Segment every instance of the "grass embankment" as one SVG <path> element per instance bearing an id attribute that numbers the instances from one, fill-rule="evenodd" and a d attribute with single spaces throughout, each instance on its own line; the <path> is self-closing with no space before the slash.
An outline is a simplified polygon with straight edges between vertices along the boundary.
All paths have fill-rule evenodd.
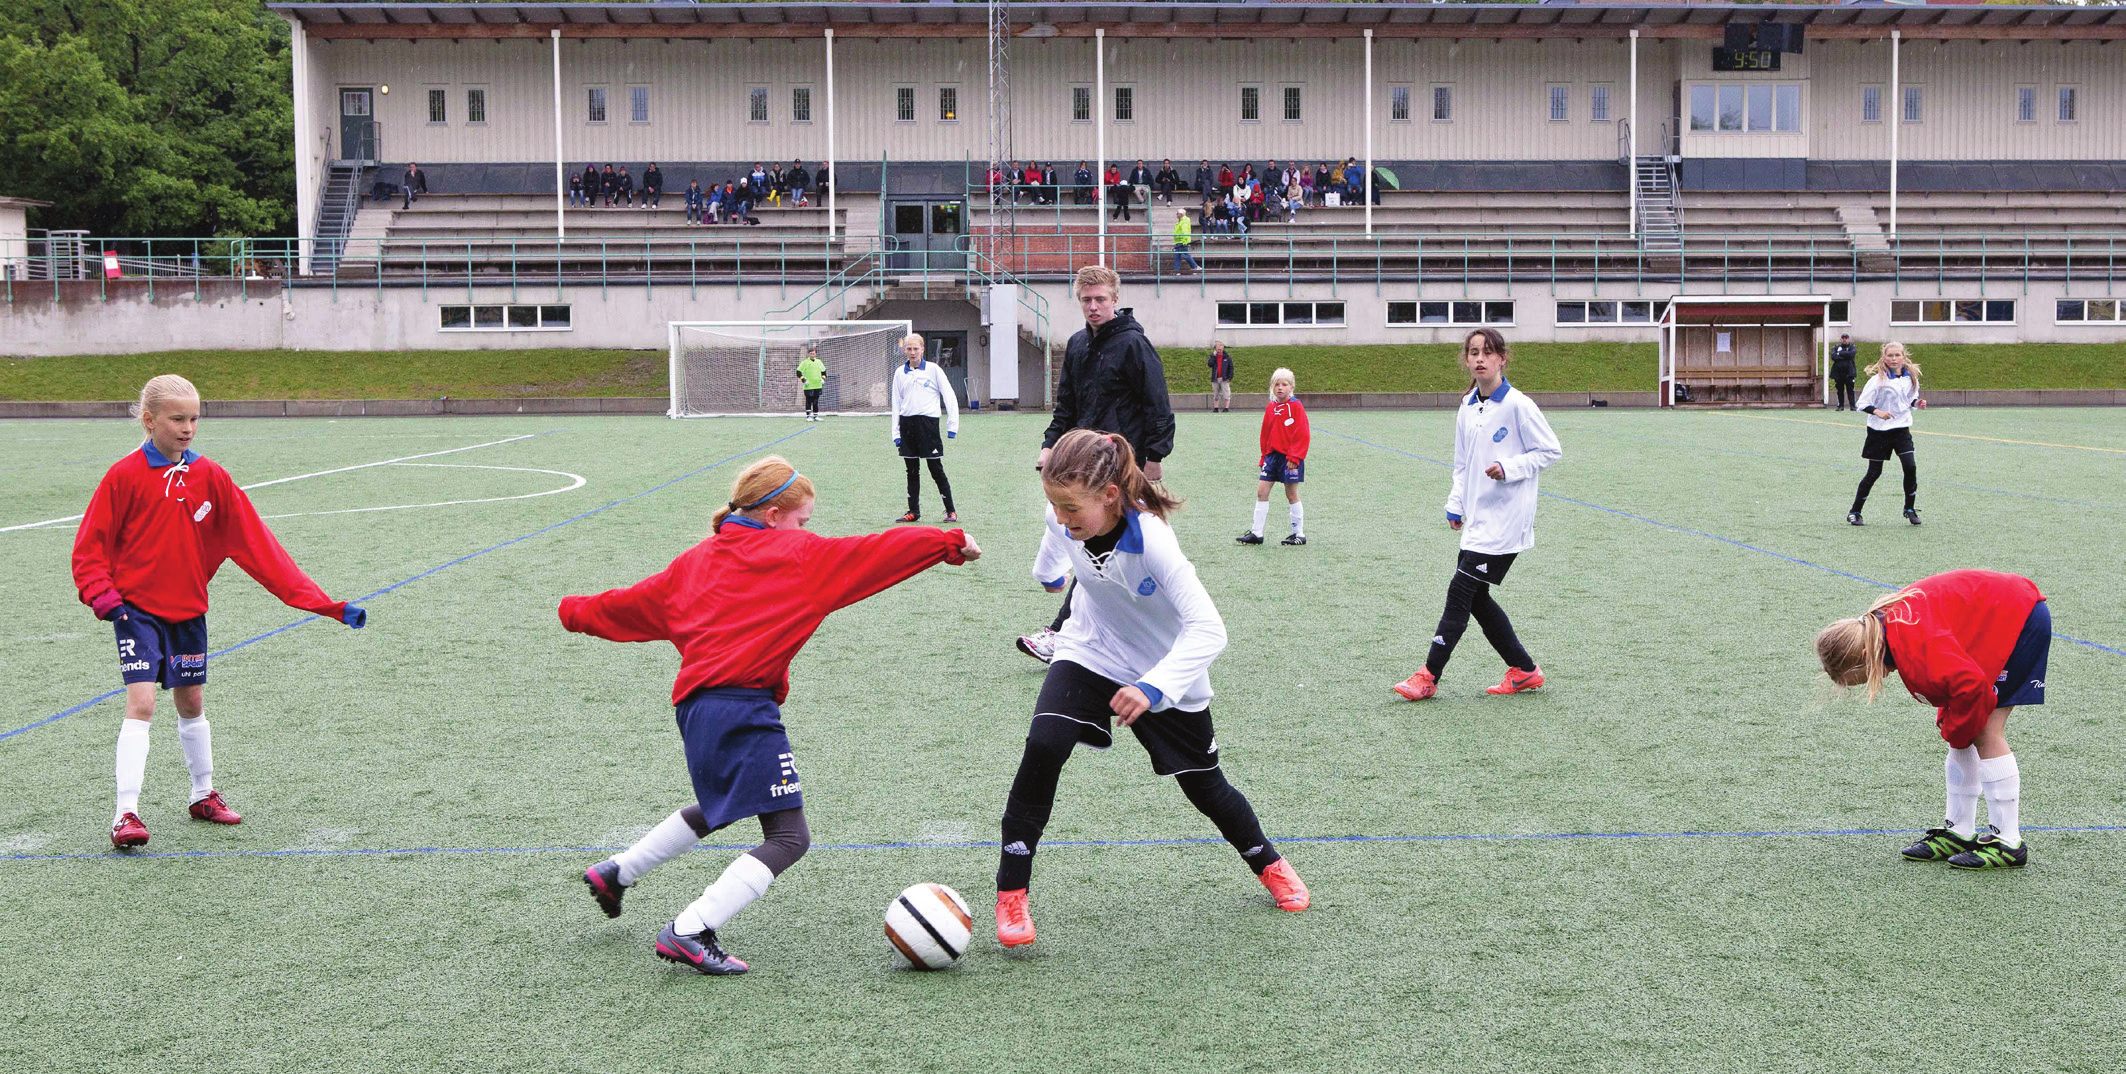
<path id="1" fill-rule="evenodd" d="M 1235 391 L 1266 392 L 1270 374 L 1280 366 L 1292 369 L 1301 395 L 1334 392 L 1458 392 L 1470 379 L 1457 362 L 1458 345 L 1296 346 L 1237 347 L 1227 344 L 1235 366 Z M 1527 391 L 1654 390 L 1656 383 L 1657 350 L 1653 344 L 1601 343 L 1525 343 L 1514 346 L 1508 377 L 1515 386 Z M 1208 348 L 1162 348 L 1170 392 L 1200 393 L 1209 391 Z"/>
<path id="2" fill-rule="evenodd" d="M 153 375 L 174 371 L 192 380 L 206 399 L 368 399 L 665 396 L 667 357 L 662 351 L 637 350 L 542 349 L 538 350 L 340 352 L 336 351 L 173 351 L 131 355 L 49 357 L 0 361 L 0 400 L 121 400 L 136 397 L 142 384 Z"/>

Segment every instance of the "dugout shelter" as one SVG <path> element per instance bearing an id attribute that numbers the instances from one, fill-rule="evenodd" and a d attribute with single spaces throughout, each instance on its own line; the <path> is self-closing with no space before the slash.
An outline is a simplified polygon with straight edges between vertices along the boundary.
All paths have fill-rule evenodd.
<path id="1" fill-rule="evenodd" d="M 1814 295 L 1711 295 L 1674 297 L 1669 303 L 1659 325 L 1659 386 L 1661 406 L 1676 405 L 1679 385 L 1689 401 L 1828 402 L 1830 296 Z"/>

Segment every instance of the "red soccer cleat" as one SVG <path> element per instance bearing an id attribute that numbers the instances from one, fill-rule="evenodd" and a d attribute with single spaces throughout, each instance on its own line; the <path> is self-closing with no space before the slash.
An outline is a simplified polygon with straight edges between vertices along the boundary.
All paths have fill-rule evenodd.
<path id="1" fill-rule="evenodd" d="M 1304 882 L 1299 878 L 1287 859 L 1279 859 L 1260 874 L 1259 879 L 1272 894 L 1279 909 L 1291 912 L 1305 911 L 1310 905 L 1310 894 Z"/>
<path id="2" fill-rule="evenodd" d="M 1501 684 L 1486 688 L 1486 694 L 1499 695 L 1508 695 L 1538 688 L 1544 685 L 1545 679 L 1539 667 L 1532 671 L 1525 672 L 1515 668 L 1510 668 Z"/>
<path id="3" fill-rule="evenodd" d="M 119 822 L 112 827 L 111 838 L 114 847 L 121 850 L 142 846 L 148 843 L 150 837 L 148 832 L 140 818 L 136 814 L 128 812 L 122 815 Z"/>
<path id="4" fill-rule="evenodd" d="M 217 790 L 189 806 L 189 812 L 192 818 L 219 824 L 232 825 L 240 824 L 242 819 L 240 815 L 228 807 Z"/>
<path id="5" fill-rule="evenodd" d="M 919 521 L 920 517 L 918 513 L 914 511 L 909 511 L 893 520 L 897 523 L 911 523 Z"/>
<path id="6" fill-rule="evenodd" d="M 1397 694 L 1411 701 L 1417 701 L 1435 696 L 1437 692 L 1437 680 L 1428 669 L 1421 668 L 1406 680 L 1392 687 Z"/>
<path id="7" fill-rule="evenodd" d="M 1028 889 L 999 892 L 996 909 L 997 934 L 1000 944 L 1008 948 L 1020 947 L 1034 943 L 1035 931 L 1028 908 Z"/>

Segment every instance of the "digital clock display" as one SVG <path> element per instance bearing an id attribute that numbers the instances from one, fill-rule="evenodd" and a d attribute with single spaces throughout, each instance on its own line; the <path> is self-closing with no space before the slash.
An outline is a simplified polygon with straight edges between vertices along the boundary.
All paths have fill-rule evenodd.
<path id="1" fill-rule="evenodd" d="M 1712 49 L 1712 71 L 1720 72 L 1781 71 L 1781 52 L 1761 49 L 1735 49 L 1716 47 Z"/>

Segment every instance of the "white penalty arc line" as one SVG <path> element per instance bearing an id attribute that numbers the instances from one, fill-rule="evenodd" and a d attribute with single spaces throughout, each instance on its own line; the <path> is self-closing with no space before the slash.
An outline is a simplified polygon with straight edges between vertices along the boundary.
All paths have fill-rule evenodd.
<path id="1" fill-rule="evenodd" d="M 291 513 L 261 516 L 270 520 L 301 517 L 404 510 L 508 501 L 542 497 L 570 492 L 587 484 L 587 479 L 580 475 L 562 471 L 537 468 L 468 464 L 399 463 L 405 466 L 441 468 L 467 468 L 549 474 L 572 479 L 572 484 L 559 488 L 518 495 L 444 501 L 428 503 L 355 508 Z"/>
<path id="2" fill-rule="evenodd" d="M 539 434 L 524 434 L 499 440 L 384 460 L 335 468 L 264 481 L 239 487 L 245 491 L 286 483 L 375 467 L 409 462 L 415 460 L 452 454 L 529 439 Z M 4 527 L 0 527 L 0 533 L 36 529 L 78 521 L 84 516 L 77 514 L 72 516 Z"/>

